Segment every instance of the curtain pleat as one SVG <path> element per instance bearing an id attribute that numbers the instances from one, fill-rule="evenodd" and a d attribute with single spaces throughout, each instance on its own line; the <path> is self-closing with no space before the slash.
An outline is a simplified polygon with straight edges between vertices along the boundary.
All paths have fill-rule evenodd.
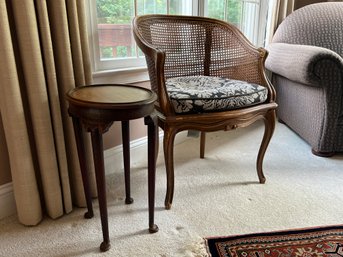
<path id="1" fill-rule="evenodd" d="M 77 31 L 74 30 L 78 30 L 79 24 L 78 17 L 78 13 L 76 1 L 67 1 L 67 3 L 68 9 L 67 7 L 68 15 L 68 21 L 70 25 L 70 29 L 71 51 L 74 70 L 75 82 L 78 85 L 84 85 L 85 83 L 85 79 L 83 69 L 82 44 L 81 46 L 81 42 L 80 35 Z"/>
<path id="2" fill-rule="evenodd" d="M 50 1 L 48 7 L 50 22 L 52 33 L 52 39 L 55 57 L 55 61 L 58 85 L 59 85 L 59 93 L 62 113 L 67 113 L 67 104 L 64 98 L 66 92 L 75 86 L 74 74 L 70 43 L 68 24 L 66 5 L 65 1 L 60 1 Z M 72 193 L 73 199 L 77 205 L 81 206 L 85 205 L 85 201 L 83 193 L 82 180 L 79 169 L 79 165 L 74 155 L 76 151 L 76 145 L 73 138 L 74 138 L 71 121 L 69 117 L 63 115 L 63 125 L 65 136 L 65 141 L 70 143 L 66 147 L 68 166 L 70 172 L 71 178 Z"/>
<path id="3" fill-rule="evenodd" d="M 295 0 L 279 0 L 278 3 L 278 9 L 276 23 L 276 28 L 292 11 L 293 13 L 294 7 Z"/>
<path id="4" fill-rule="evenodd" d="M 79 166 L 72 123 L 67 111 L 66 92 L 74 87 L 92 83 L 85 14 L 85 0 L 56 0 L 52 1 L 38 0 L 0 0 L 1 15 L 0 20 L 0 57 L 2 61 L 0 67 L 0 107 L 9 154 L 13 186 L 19 221 L 26 225 L 36 225 L 42 218 L 43 210 L 50 218 L 56 218 L 72 211 L 73 205 L 85 206 L 85 202 L 81 174 Z M 87 135 L 86 142 L 89 164 L 89 169 L 92 180 L 92 194 L 96 196 L 94 174 L 89 137 Z"/>
<path id="5" fill-rule="evenodd" d="M 12 0 L 18 46 L 21 59 L 19 61 L 23 69 L 24 85 L 25 91 L 23 90 L 28 100 L 29 112 L 33 133 L 34 147 L 36 152 L 40 173 L 40 178 L 44 196 L 46 208 L 48 215 L 53 218 L 60 217 L 63 213 L 63 206 L 61 197 L 61 192 L 57 160 L 55 152 L 55 147 L 49 103 L 44 71 L 42 54 L 41 50 L 34 3 L 30 1 Z"/>
<path id="6" fill-rule="evenodd" d="M 46 81 L 51 112 L 55 146 L 59 169 L 59 173 L 62 192 L 64 205 L 64 210 L 67 214 L 72 211 L 72 203 L 67 161 L 66 154 L 66 149 L 64 141 L 64 132 L 62 124 L 62 118 L 56 74 L 56 70 L 54 60 L 54 56 L 50 29 L 46 1 L 36 1 L 36 7 L 39 24 L 39 29 L 42 48 L 43 60 L 45 68 L 45 77 Z"/>
<path id="7" fill-rule="evenodd" d="M 295 0 L 276 0 L 271 3 L 272 5 L 270 19 L 271 26 L 270 27 L 271 33 L 272 31 L 271 36 L 273 35 L 277 28 L 280 24 L 294 9 Z M 271 39 L 271 38 L 270 39 L 269 37 L 269 42 Z"/>
<path id="8" fill-rule="evenodd" d="M 89 44 L 89 39 L 86 26 L 79 26 L 79 31 L 81 46 L 83 62 L 83 73 L 85 77 L 85 84 L 90 84 L 92 83 L 92 79 L 91 62 L 89 50 L 90 49 Z M 85 4 L 81 3 L 79 2 L 81 1 L 77 1 L 78 16 L 78 20 L 79 24 L 87 24 L 85 6 Z"/>
<path id="9" fill-rule="evenodd" d="M 20 90 L 19 80 L 17 72 L 15 56 L 12 41 L 9 22 L 8 11 L 5 0 L 0 0 L 0 55 L 1 59 L 0 72 L 0 86 L 1 90 L 0 99 L 0 105 L 6 140 L 8 148 L 12 177 L 12 181 L 17 208 L 18 216 L 19 220 L 24 224 L 35 225 L 41 220 L 42 216 L 41 206 L 32 155 L 24 111 L 23 101 Z"/>

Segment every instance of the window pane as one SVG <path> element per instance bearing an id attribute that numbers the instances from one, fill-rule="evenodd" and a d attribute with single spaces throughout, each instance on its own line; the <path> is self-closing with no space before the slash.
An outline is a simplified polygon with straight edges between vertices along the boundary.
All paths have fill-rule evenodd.
<path id="1" fill-rule="evenodd" d="M 225 10 L 224 6 L 225 2 L 226 1 L 220 0 L 208 0 L 207 7 L 207 14 L 206 16 L 213 18 L 224 20 Z"/>
<path id="2" fill-rule="evenodd" d="M 235 25 L 235 26 L 239 28 L 241 27 L 242 15 L 242 1 L 238 0 L 229 0 L 228 2 L 227 0 L 226 8 L 227 10 L 225 19 Z"/>
<path id="3" fill-rule="evenodd" d="M 230 22 L 243 32 L 248 39 L 254 44 L 257 44 L 258 40 L 257 36 L 259 8 L 260 0 L 206 0 L 205 16 L 218 19 L 224 20 Z"/>
<path id="4" fill-rule="evenodd" d="M 95 60 L 95 68 L 98 70 L 103 70 L 116 68 L 121 69 L 144 66 L 145 62 L 143 53 L 139 50 L 134 41 L 132 33 L 132 20 L 135 15 L 151 14 L 152 13 L 182 15 L 197 15 L 210 17 L 228 21 L 238 27 L 253 43 L 257 45 L 258 40 L 263 41 L 263 37 L 258 33 L 260 24 L 259 16 L 263 1 L 267 2 L 270 0 L 168 0 L 88 0 L 91 4 L 91 17 L 97 17 L 92 21 L 94 34 L 99 36 L 93 39 L 95 46 L 96 52 L 94 52 Z"/>
<path id="5" fill-rule="evenodd" d="M 97 13 L 98 23 L 113 24 L 129 24 L 133 15 L 134 7 L 134 1 L 132 0 L 96 0 L 97 6 Z"/>
<path id="6" fill-rule="evenodd" d="M 245 1 L 243 7 L 243 14 L 242 20 L 241 29 L 247 37 L 249 39 L 253 42 L 256 43 L 258 34 L 258 23 L 259 7 L 258 3 L 251 2 Z M 259 32 L 262 33 L 262 32 L 263 31 Z"/>
<path id="7" fill-rule="evenodd" d="M 209 17 L 210 17 L 227 21 L 234 24 L 235 25 L 239 28 L 240 26 L 242 14 L 242 0 L 207 0 L 207 12 L 204 14 Z"/>
<path id="8" fill-rule="evenodd" d="M 96 0 L 97 8 L 98 35 L 99 39 L 100 59 L 105 60 L 117 58 L 126 58 L 136 56 L 136 51 L 133 37 L 131 31 L 131 21 L 134 14 L 134 0 Z"/>
<path id="9" fill-rule="evenodd" d="M 159 14 L 192 14 L 192 0 L 107 0 L 96 0 L 97 27 L 98 33 L 100 61 L 130 59 L 144 56 L 142 52 L 136 47 L 131 29 L 131 23 L 132 19 L 135 15 L 152 14 L 154 13 Z"/>
<path id="10" fill-rule="evenodd" d="M 169 14 L 176 15 L 192 15 L 192 7 L 193 1 L 189 0 L 181 0 L 183 1 L 177 0 L 170 0 L 169 3 Z"/>
<path id="11" fill-rule="evenodd" d="M 137 13 L 138 15 L 149 14 L 167 14 L 167 0 L 137 0 Z"/>

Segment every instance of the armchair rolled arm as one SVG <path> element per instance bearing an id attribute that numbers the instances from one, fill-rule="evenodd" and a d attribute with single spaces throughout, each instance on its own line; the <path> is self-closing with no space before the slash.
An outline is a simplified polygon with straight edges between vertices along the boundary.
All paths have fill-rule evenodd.
<path id="1" fill-rule="evenodd" d="M 266 49 L 268 50 L 269 54 L 266 60 L 265 65 L 267 69 L 288 79 L 300 83 L 313 86 L 320 86 L 322 83 L 324 73 L 318 70 L 318 66 L 323 67 L 326 69 L 332 69 L 334 68 L 343 71 L 343 60 L 341 56 L 330 50 L 325 48 L 307 45 L 299 45 L 283 43 L 271 43 Z M 320 65 L 324 60 L 327 65 Z"/>

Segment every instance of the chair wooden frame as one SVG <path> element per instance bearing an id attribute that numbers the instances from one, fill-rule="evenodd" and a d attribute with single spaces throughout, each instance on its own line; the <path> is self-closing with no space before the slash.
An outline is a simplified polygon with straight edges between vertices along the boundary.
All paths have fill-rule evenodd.
<path id="1" fill-rule="evenodd" d="M 204 159 L 205 147 L 205 133 L 214 131 L 225 130 L 225 131 L 248 126 L 258 120 L 264 120 L 265 130 L 258 154 L 256 165 L 259 182 L 265 183 L 262 165 L 264 156 L 275 128 L 275 110 L 278 106 L 275 102 L 275 90 L 265 74 L 264 63 L 268 52 L 264 49 L 254 47 L 238 29 L 231 24 L 215 19 L 192 16 L 160 15 L 144 15 L 133 18 L 133 33 L 138 47 L 142 50 L 146 57 L 152 90 L 156 92 L 158 99 L 155 106 L 158 114 L 158 124 L 164 131 L 163 145 L 167 179 L 167 190 L 165 200 L 165 208 L 170 209 L 172 204 L 174 192 L 174 140 L 177 133 L 186 130 L 196 130 L 201 132 L 200 143 L 200 157 Z M 244 108 L 224 111 L 193 114 L 176 114 L 168 96 L 165 82 L 167 78 L 192 75 L 219 76 L 234 79 L 243 80 L 261 85 L 268 89 L 268 97 L 264 103 Z M 183 47 L 180 38 L 174 39 L 178 34 L 173 32 L 187 30 L 187 33 L 196 35 L 191 40 L 203 42 L 200 52 L 203 50 L 203 63 L 194 65 L 194 72 L 188 67 L 193 65 L 183 63 L 192 50 L 187 52 L 176 48 Z M 173 50 L 185 53 L 177 59 L 175 54 L 170 54 Z M 162 37 L 162 41 L 155 45 L 157 36 Z M 230 59 L 230 47 L 232 47 L 234 56 Z M 194 48 L 196 44 L 188 44 L 188 48 Z M 233 39 L 227 43 L 230 35 Z M 151 32 L 154 27 L 157 31 Z M 195 31 L 198 27 L 201 32 Z M 224 54 L 219 54 L 222 49 Z M 201 41 L 198 37 L 204 38 Z"/>

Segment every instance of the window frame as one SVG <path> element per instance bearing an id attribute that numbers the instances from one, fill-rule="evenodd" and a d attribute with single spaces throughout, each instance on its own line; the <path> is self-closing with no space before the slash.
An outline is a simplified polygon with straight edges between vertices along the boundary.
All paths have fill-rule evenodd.
<path id="1" fill-rule="evenodd" d="M 91 47 L 93 68 L 93 71 L 97 72 L 102 73 L 109 70 L 127 70 L 140 68 L 144 66 L 145 62 L 144 58 L 133 58 L 119 58 L 115 60 L 101 60 L 100 56 L 99 37 L 97 25 L 96 0 L 89 0 L 89 6 L 88 10 L 89 18 L 89 27 Z M 136 65 L 132 65 L 132 59 L 135 59 Z M 119 62 L 123 63 L 120 65 L 115 65 L 114 61 L 118 63 Z"/>
<path id="2" fill-rule="evenodd" d="M 89 17 L 88 22 L 89 37 L 91 54 L 93 76 L 98 82 L 103 83 L 115 82 L 116 83 L 131 83 L 150 80 L 149 79 L 146 66 L 145 57 L 140 57 L 126 58 L 111 60 L 100 60 L 100 54 L 99 39 L 97 25 L 96 0 L 89 0 L 87 16 Z M 268 0 L 259 0 L 259 11 L 256 31 L 258 38 L 259 45 L 265 45 L 265 33 L 259 33 L 259 32 L 263 26 L 267 30 L 267 23 L 266 19 L 268 15 L 268 9 L 269 7 Z M 204 16 L 207 6 L 206 0 L 192 0 L 192 15 L 199 16 Z M 248 1 L 250 0 L 242 0 L 248 2 L 256 2 L 256 0 Z M 138 49 L 136 44 L 135 47 Z"/>

